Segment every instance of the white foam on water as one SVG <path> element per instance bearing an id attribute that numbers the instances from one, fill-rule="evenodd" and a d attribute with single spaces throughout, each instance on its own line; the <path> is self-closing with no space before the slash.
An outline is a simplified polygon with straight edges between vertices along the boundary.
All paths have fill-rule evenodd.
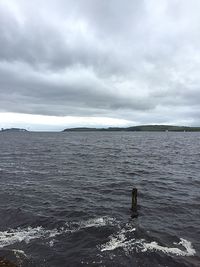
<path id="1" fill-rule="evenodd" d="M 125 228 L 123 228 L 116 234 L 110 236 L 110 240 L 106 243 L 107 244 L 101 245 L 101 251 L 109 251 L 114 250 L 121 247 L 122 248 L 128 252 L 129 249 L 131 245 L 132 239 L 128 240 L 127 236 L 126 235 L 127 233 L 131 233 L 135 231 L 136 229 L 137 228 L 132 228 L 132 226 L 128 224 L 127 224 Z"/>
<path id="2" fill-rule="evenodd" d="M 109 241 L 99 247 L 102 252 L 107 251 L 112 251 L 118 248 L 122 248 L 126 253 L 130 253 L 131 251 L 136 250 L 137 252 L 158 251 L 168 254 L 180 256 L 191 256 L 195 255 L 196 251 L 193 247 L 191 242 L 186 240 L 187 239 L 180 238 L 180 242 L 175 245 L 181 246 L 185 249 L 183 250 L 178 247 L 167 247 L 160 245 L 156 242 L 155 241 L 149 242 L 148 242 L 144 239 L 129 238 L 128 233 L 135 231 L 135 228 L 131 229 L 122 228 L 120 231 L 113 235 L 109 236 Z"/>
<path id="3" fill-rule="evenodd" d="M 186 249 L 184 250 L 182 250 L 178 248 L 174 247 L 165 247 L 160 245 L 156 242 L 155 241 L 148 243 L 145 242 L 142 244 L 143 246 L 142 252 L 144 252 L 148 250 L 153 251 L 161 251 L 167 254 L 173 254 L 179 256 L 194 256 L 196 252 L 194 248 L 193 249 L 192 244 L 191 242 L 186 240 L 187 239 L 180 238 L 180 242 L 177 244 L 182 246 Z"/>
<path id="4" fill-rule="evenodd" d="M 54 237 L 60 233 L 57 229 L 49 230 L 47 230 L 40 226 L 39 226 L 35 228 L 30 227 L 13 229 L 9 230 L 0 232 L 0 248 L 1 248 L 14 244 L 18 242 L 24 242 L 29 243 L 31 240 L 41 238 L 49 238 Z"/>
<path id="5" fill-rule="evenodd" d="M 179 244 L 183 246 L 183 248 L 184 246 L 186 250 L 188 254 L 188 255 L 185 256 L 192 256 L 196 254 L 196 251 L 193 247 L 191 242 L 186 240 L 187 239 L 180 238 L 180 240 Z"/>
<path id="6" fill-rule="evenodd" d="M 23 265 L 23 262 L 25 258 L 29 258 L 28 257 L 23 250 L 21 250 L 13 249 L 12 251 L 16 257 L 17 261 L 17 265 L 20 267 Z"/>
<path id="7" fill-rule="evenodd" d="M 101 251 L 108 251 L 115 250 L 117 248 L 124 247 L 126 239 L 125 235 L 122 233 L 119 234 L 119 235 L 115 237 L 116 236 L 112 236 L 110 239 L 110 241 L 109 241 L 104 245 L 101 246 Z"/>
<path id="8" fill-rule="evenodd" d="M 185 249 L 186 250 L 182 250 L 178 248 L 174 247 L 165 247 L 160 245 L 156 242 L 155 241 L 148 243 L 145 242 L 142 244 L 143 246 L 142 252 L 146 252 L 147 250 L 154 251 L 161 251 L 164 253 L 169 254 L 173 254 L 179 256 L 191 256 L 195 255 L 196 251 L 195 250 L 192 246 L 191 242 L 186 240 L 182 238 L 180 238 L 180 243 L 179 241 L 178 245 L 182 245 Z"/>
<path id="9" fill-rule="evenodd" d="M 102 217 L 91 219 L 85 221 L 81 221 L 76 223 L 66 223 L 67 229 L 66 228 L 65 232 L 72 232 L 70 233 L 76 232 L 82 229 L 94 227 L 101 227 L 109 225 L 113 226 L 117 224 L 116 219 L 111 217 L 103 216 L 105 217 Z"/>
<path id="10" fill-rule="evenodd" d="M 50 247 L 53 247 L 55 242 L 55 239 L 51 240 L 50 239 L 49 243 L 48 243 Z"/>
<path id="11" fill-rule="evenodd" d="M 99 227 L 105 226 L 108 225 L 112 225 L 114 224 L 116 220 L 115 219 L 111 217 L 108 217 L 104 216 L 106 217 L 102 217 L 86 220 L 88 221 L 81 221 L 79 224 L 81 229 L 82 228 Z"/>
<path id="12" fill-rule="evenodd" d="M 11 229 L 6 231 L 0 231 L 0 248 L 2 248 L 16 243 L 23 242 L 28 243 L 32 240 L 37 239 L 49 239 L 61 234 L 73 233 L 78 231 L 81 229 L 93 227 L 100 227 L 108 225 L 112 225 L 116 222 L 114 218 L 106 217 L 99 217 L 101 218 L 96 218 L 78 222 L 78 223 L 73 222 L 71 223 L 66 223 L 65 227 L 61 227 L 63 228 L 49 230 L 44 228 L 40 226 L 33 228 L 32 227 L 22 228 Z M 53 240 L 52 239 L 49 244 L 51 248 L 54 244 L 55 240 Z"/>
<path id="13" fill-rule="evenodd" d="M 26 258 L 28 257 L 23 250 L 14 249 L 12 250 L 15 255 L 18 256 L 20 255 Z"/>

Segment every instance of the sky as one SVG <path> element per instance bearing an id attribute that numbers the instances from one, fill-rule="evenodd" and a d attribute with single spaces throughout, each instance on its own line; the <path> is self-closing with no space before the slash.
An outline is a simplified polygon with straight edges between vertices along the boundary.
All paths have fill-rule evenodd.
<path id="1" fill-rule="evenodd" d="M 124 126 L 150 124 L 162 124 L 200 126 L 200 18 L 199 14 L 200 6 L 200 0 L 42 0 L 0 0 L 0 128 L 20 127 L 32 130 L 60 130 L 70 127 L 88 126 L 93 127 Z"/>

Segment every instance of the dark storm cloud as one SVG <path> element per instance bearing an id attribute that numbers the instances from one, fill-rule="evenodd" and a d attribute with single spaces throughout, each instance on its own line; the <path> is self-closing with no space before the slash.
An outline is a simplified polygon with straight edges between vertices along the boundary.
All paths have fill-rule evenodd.
<path id="1" fill-rule="evenodd" d="M 34 114 L 57 115 L 96 116 L 101 115 L 121 118 L 148 123 L 160 122 L 179 123 L 185 122 L 191 124 L 198 123 L 197 116 L 193 115 L 199 113 L 200 90 L 200 71 L 199 35 L 200 21 L 198 12 L 200 5 L 199 1 L 193 0 L 189 2 L 177 0 L 162 1 L 148 0 L 118 0 L 52 1 L 39 1 L 5 0 L 0 2 L 0 112 L 17 112 Z"/>
<path id="2" fill-rule="evenodd" d="M 58 115 L 72 114 L 76 115 L 80 115 L 80 107 L 85 116 L 89 113 L 88 106 L 92 111 L 92 112 L 97 114 L 99 113 L 98 109 L 106 111 L 107 110 L 112 110 L 135 107 L 133 109 L 146 110 L 152 108 L 152 107 L 147 98 L 141 97 L 140 102 L 131 99 L 126 95 L 121 93 L 121 98 L 120 96 L 120 92 L 115 94 L 114 89 L 110 91 L 110 87 L 107 84 L 96 78 L 92 71 L 88 71 L 77 68 L 75 71 L 71 69 L 63 74 L 63 73 L 56 74 L 43 72 L 42 75 L 39 71 L 31 72 L 29 73 L 27 65 L 16 63 L 12 64 L 16 64 L 16 68 L 4 65 L 2 69 L 0 68 L 2 75 L 0 78 L 0 83 L 4 86 L 4 90 L 0 92 L 0 97 L 2 102 L 1 108 L 5 111 L 9 105 L 9 111 L 16 112 Z M 15 87 L 15 91 L 13 91 L 12 87 Z M 67 78 L 63 77 L 65 74 Z"/>

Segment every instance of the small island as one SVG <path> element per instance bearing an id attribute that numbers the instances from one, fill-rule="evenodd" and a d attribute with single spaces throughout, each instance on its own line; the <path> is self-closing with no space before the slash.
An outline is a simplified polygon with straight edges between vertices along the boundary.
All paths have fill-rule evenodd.
<path id="1" fill-rule="evenodd" d="M 1 128 L 1 132 L 28 132 L 28 130 L 20 128 L 5 128 L 7 129 Z"/>
<path id="2" fill-rule="evenodd" d="M 63 132 L 79 132 L 98 131 L 123 131 L 130 132 L 128 131 L 139 132 L 198 132 L 200 131 L 200 127 L 179 126 L 166 125 L 143 125 L 139 126 L 123 127 L 117 127 L 99 128 L 90 128 L 86 127 L 68 128 L 64 129 Z"/>

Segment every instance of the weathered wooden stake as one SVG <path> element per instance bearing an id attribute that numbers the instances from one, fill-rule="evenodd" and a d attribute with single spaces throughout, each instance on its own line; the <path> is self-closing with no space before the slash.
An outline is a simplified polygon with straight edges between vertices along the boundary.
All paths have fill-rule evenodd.
<path id="1" fill-rule="evenodd" d="M 137 211 L 137 188 L 133 188 L 132 193 L 132 205 L 131 210 L 135 211 L 136 209 Z"/>
<path id="2" fill-rule="evenodd" d="M 132 213 L 132 217 L 137 217 L 138 216 L 137 207 L 137 188 L 133 188 L 132 193 L 132 208 L 131 206 Z"/>

